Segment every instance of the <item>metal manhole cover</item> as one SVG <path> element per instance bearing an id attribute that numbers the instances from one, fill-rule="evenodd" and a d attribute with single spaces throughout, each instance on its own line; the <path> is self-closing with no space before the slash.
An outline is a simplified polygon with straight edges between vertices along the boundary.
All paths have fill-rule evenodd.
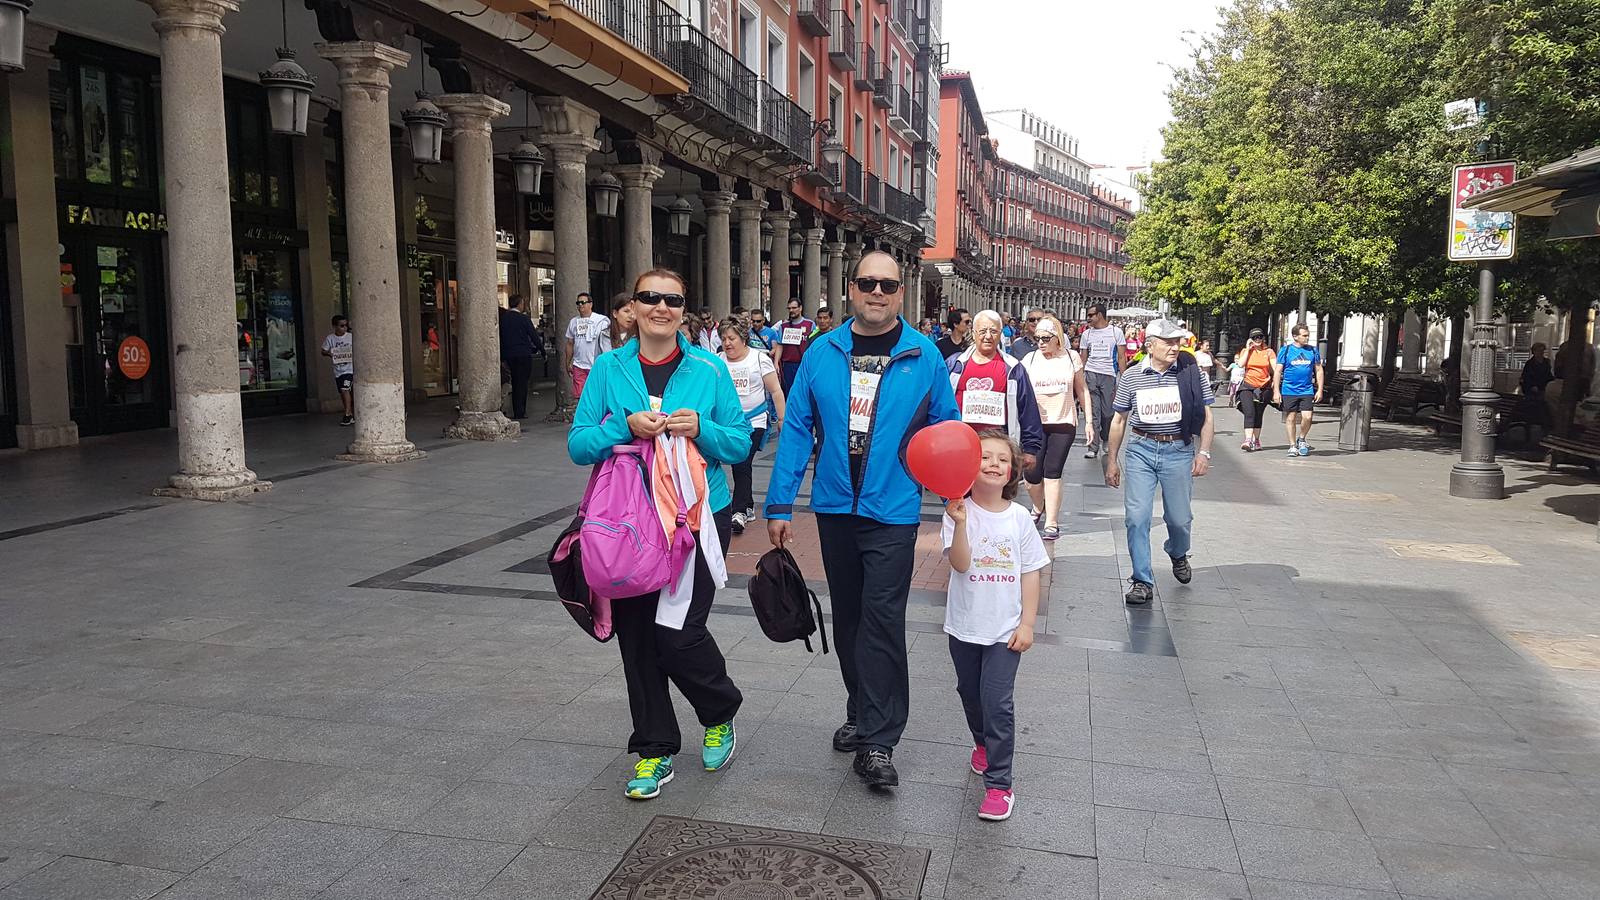
<path id="1" fill-rule="evenodd" d="M 1511 632 L 1510 636 L 1544 662 L 1554 668 L 1594 671 L 1600 671 L 1600 635 L 1561 635 L 1525 632 Z"/>
<path id="2" fill-rule="evenodd" d="M 1320 490 L 1316 493 L 1326 499 L 1333 500 L 1359 502 L 1394 502 L 1399 500 L 1398 496 L 1390 493 L 1334 490 Z"/>
<path id="3" fill-rule="evenodd" d="M 915 900 L 920 893 L 929 857 L 929 850 L 839 837 L 674 817 L 662 816 L 654 818 L 591 900 L 828 900 L 845 897 L 854 900 Z"/>
<path id="4" fill-rule="evenodd" d="M 1397 557 L 1408 559 L 1460 562 L 1506 566 L 1517 566 L 1516 562 L 1489 545 L 1441 543 L 1421 541 L 1391 541 L 1382 541 Z"/>

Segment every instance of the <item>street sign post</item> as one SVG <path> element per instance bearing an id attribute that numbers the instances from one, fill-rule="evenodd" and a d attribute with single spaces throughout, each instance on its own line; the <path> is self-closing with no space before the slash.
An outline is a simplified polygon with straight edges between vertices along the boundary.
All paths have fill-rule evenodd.
<path id="1" fill-rule="evenodd" d="M 1504 261 L 1515 257 L 1516 229 L 1516 214 L 1463 208 L 1463 204 L 1476 194 L 1511 184 L 1516 179 L 1516 164 L 1513 160 L 1458 166 L 1454 169 L 1448 254 L 1450 261 Z"/>

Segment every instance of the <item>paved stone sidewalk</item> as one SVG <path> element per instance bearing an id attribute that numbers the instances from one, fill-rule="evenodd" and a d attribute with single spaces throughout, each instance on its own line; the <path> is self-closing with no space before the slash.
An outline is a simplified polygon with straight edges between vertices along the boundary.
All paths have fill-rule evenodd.
<path id="1" fill-rule="evenodd" d="M 1199 485 L 1195 582 L 1183 588 L 1158 566 L 1158 603 L 1130 615 L 1119 602 L 1127 568 L 1118 497 L 1075 452 L 1043 637 L 1018 676 L 1018 814 L 1007 824 L 983 824 L 944 637 L 936 566 L 919 567 L 910 618 L 913 714 L 897 758 L 904 784 L 890 799 L 867 794 L 827 743 L 844 702 L 835 659 L 763 639 L 736 585 L 721 593 L 711 625 L 746 696 L 735 763 L 719 774 L 686 767 L 656 802 L 626 801 L 628 709 L 615 650 L 579 633 L 549 596 L 540 561 L 577 500 L 584 474 L 565 462 L 563 433 L 536 425 L 517 443 L 487 446 L 440 441 L 425 418 L 412 435 L 432 448 L 428 459 L 391 468 L 329 465 L 323 418 L 250 424 L 276 490 L 229 506 L 152 500 L 141 493 L 171 462 L 158 437 L 109 442 L 63 457 L 0 458 L 0 898 L 588 898 L 654 815 L 685 816 L 931 848 L 924 898 L 1552 898 L 1600 897 L 1600 606 L 1595 603 L 1594 511 L 1600 487 L 1579 473 L 1509 462 L 1510 499 L 1479 505 L 1446 498 L 1449 449 L 1418 427 L 1379 424 L 1372 454 L 1320 452 L 1303 462 L 1242 453 L 1222 434 L 1215 473 Z M 762 552 L 760 522 L 733 544 L 736 555 Z"/>

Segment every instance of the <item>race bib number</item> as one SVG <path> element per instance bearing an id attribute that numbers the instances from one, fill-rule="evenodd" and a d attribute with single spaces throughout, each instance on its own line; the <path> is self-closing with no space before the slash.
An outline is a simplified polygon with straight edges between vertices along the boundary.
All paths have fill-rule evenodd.
<path id="1" fill-rule="evenodd" d="M 879 374 L 860 372 L 853 372 L 851 376 L 850 389 L 850 407 L 849 426 L 851 431 L 864 434 L 869 431 L 880 378 Z"/>
<path id="2" fill-rule="evenodd" d="M 752 392 L 752 376 L 748 370 L 742 370 L 730 373 L 737 392 L 742 395 L 747 394 Z"/>
<path id="3" fill-rule="evenodd" d="M 1182 415 L 1182 407 L 1179 389 L 1176 385 L 1169 385 L 1143 389 L 1136 392 L 1135 402 L 1136 422 L 1146 425 L 1166 425 L 1180 422 Z"/>
<path id="4" fill-rule="evenodd" d="M 353 363 L 353 346 L 349 345 L 336 345 L 330 350 L 332 361 L 337 365 L 347 365 Z"/>
<path id="5" fill-rule="evenodd" d="M 588 340 L 590 336 L 591 323 L 587 322 L 576 323 L 575 330 L 576 337 L 580 340 Z"/>
<path id="6" fill-rule="evenodd" d="M 1002 392 L 990 390 L 976 390 L 968 388 L 963 394 L 961 420 L 967 424 L 1004 426 L 1006 422 L 1006 395 Z"/>
<path id="7" fill-rule="evenodd" d="M 652 395 L 648 398 L 651 412 L 659 413 L 662 411 L 663 401 L 662 397 Z"/>
<path id="8" fill-rule="evenodd" d="M 782 330 L 781 339 L 781 344 L 788 346 L 797 346 L 803 343 L 806 331 L 802 328 L 786 328 Z"/>

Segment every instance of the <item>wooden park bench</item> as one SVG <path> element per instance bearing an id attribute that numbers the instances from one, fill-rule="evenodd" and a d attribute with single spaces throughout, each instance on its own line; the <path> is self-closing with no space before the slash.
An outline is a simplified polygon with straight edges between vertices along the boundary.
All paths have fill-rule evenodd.
<path id="1" fill-rule="evenodd" d="M 1592 470 L 1600 464 L 1600 429 L 1591 428 L 1566 437 L 1547 436 L 1540 444 L 1551 451 L 1549 459 L 1549 470 L 1553 471 L 1559 463 L 1583 464 Z"/>
<path id="2" fill-rule="evenodd" d="M 1396 413 L 1402 413 L 1414 418 L 1424 408 L 1440 408 L 1443 402 L 1443 389 L 1439 383 L 1413 378 L 1395 378 L 1376 399 L 1375 405 L 1385 410 L 1387 420 L 1392 421 Z"/>
<path id="3" fill-rule="evenodd" d="M 1522 429 L 1522 441 L 1525 445 L 1531 437 L 1531 424 L 1525 414 L 1524 398 L 1520 396 L 1499 394 L 1493 406 L 1496 438 L 1503 436 L 1513 429 Z M 1442 437 L 1447 426 L 1460 430 L 1462 421 L 1460 412 L 1447 413 L 1441 409 L 1427 417 L 1433 422 L 1436 435 Z"/>

